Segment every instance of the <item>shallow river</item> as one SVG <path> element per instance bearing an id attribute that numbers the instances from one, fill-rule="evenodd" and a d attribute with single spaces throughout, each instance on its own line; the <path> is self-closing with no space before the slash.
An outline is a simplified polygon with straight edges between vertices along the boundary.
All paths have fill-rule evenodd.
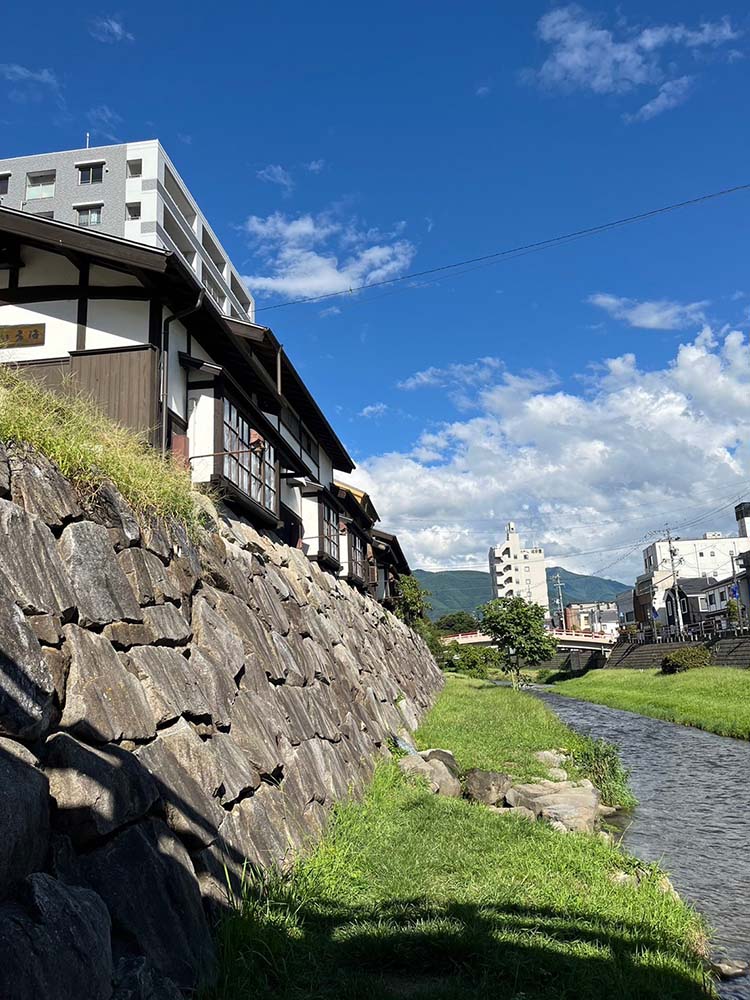
<path id="1" fill-rule="evenodd" d="M 563 721 L 582 733 L 617 744 L 624 763 L 631 771 L 631 786 L 640 803 L 624 824 L 624 844 L 631 853 L 647 861 L 658 861 L 665 868 L 679 893 L 703 913 L 715 930 L 715 950 L 746 961 L 750 960 L 750 742 L 731 739 L 626 712 L 576 700 L 534 688 L 534 693 L 548 704 Z M 721 997 L 750 999 L 750 977 L 721 985 Z"/>

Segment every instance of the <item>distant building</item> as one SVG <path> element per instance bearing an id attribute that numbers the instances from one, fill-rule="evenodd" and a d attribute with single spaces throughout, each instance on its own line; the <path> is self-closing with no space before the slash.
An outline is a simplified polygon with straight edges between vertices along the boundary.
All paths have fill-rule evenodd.
<path id="1" fill-rule="evenodd" d="M 629 624 L 635 622 L 634 601 L 634 593 L 633 589 L 629 589 L 615 596 L 615 602 L 619 624 Z"/>
<path id="2" fill-rule="evenodd" d="M 616 602 L 598 601 L 600 602 L 586 602 L 570 603 L 565 606 L 564 613 L 565 628 L 569 631 L 586 631 L 616 633 L 618 629 L 618 614 Z"/>
<path id="3" fill-rule="evenodd" d="M 549 605 L 544 557 L 544 550 L 540 547 L 524 548 L 513 522 L 509 522 L 506 527 L 506 537 L 504 542 L 491 548 L 489 552 L 489 564 L 493 598 L 520 596 L 526 600 L 542 605 L 549 614 Z"/>
<path id="4" fill-rule="evenodd" d="M 740 555 L 750 551 L 750 504 L 744 503 L 734 508 L 738 526 L 738 535 L 727 537 L 718 532 L 707 532 L 700 538 L 673 538 L 671 555 L 668 541 L 664 539 L 653 542 L 643 550 L 644 571 L 636 580 L 634 604 L 635 620 L 649 624 L 653 620 L 665 623 L 665 606 L 666 590 L 673 586 L 672 556 L 676 578 L 690 580 L 713 578 L 719 580 L 729 577 L 733 571 L 733 567 L 740 568 Z"/>

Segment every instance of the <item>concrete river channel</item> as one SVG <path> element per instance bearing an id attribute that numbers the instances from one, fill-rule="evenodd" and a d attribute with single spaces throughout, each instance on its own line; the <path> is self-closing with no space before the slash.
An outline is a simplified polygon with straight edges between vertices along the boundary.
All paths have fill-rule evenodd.
<path id="1" fill-rule="evenodd" d="M 619 817 L 624 847 L 632 854 L 648 862 L 658 862 L 666 870 L 679 894 L 703 913 L 715 932 L 715 953 L 746 961 L 750 960 L 750 743 L 562 696 L 534 686 L 533 690 L 563 721 L 582 734 L 607 740 L 618 746 L 623 764 L 631 771 L 630 784 L 640 803 L 632 813 Z M 725 998 L 750 998 L 750 977 L 720 983 L 720 995 Z"/>

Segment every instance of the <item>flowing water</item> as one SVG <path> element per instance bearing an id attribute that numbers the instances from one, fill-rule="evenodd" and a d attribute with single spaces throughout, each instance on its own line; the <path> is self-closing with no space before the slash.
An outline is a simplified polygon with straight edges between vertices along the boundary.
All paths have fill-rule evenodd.
<path id="1" fill-rule="evenodd" d="M 640 805 L 622 821 L 624 847 L 646 861 L 658 861 L 668 873 L 677 891 L 705 915 L 715 932 L 715 951 L 750 962 L 750 743 L 554 694 L 535 687 L 534 692 L 566 723 L 579 732 L 614 743 L 631 774 L 630 783 Z M 721 997 L 750 999 L 750 977 L 721 984 Z"/>

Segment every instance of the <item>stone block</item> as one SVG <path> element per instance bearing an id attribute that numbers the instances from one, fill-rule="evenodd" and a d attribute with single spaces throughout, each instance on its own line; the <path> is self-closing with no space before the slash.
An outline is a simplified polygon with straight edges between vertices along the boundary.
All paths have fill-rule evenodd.
<path id="1" fill-rule="evenodd" d="M 28 616 L 28 623 L 34 632 L 39 642 L 42 644 L 50 646 L 56 646 L 60 644 L 62 636 L 62 623 L 59 615 L 47 614 Z"/>
<path id="2" fill-rule="evenodd" d="M 162 821 L 155 819 L 148 819 L 124 829 L 101 847 L 79 859 L 79 877 L 102 897 L 112 917 L 112 942 L 116 958 L 137 955 L 145 956 L 161 974 L 172 979 L 181 989 L 193 989 L 202 974 L 208 972 L 213 964 L 213 949 L 210 932 L 202 906 L 198 884 L 190 857 L 178 839 Z M 85 989 L 77 995 L 76 1000 L 91 996 Z"/>
<path id="3" fill-rule="evenodd" d="M 39 516 L 48 526 L 56 529 L 61 527 L 69 521 L 84 516 L 76 492 L 70 483 L 46 457 L 37 453 L 12 451 L 9 456 L 11 476 L 11 500 L 29 513 Z"/>
<path id="4" fill-rule="evenodd" d="M 71 656 L 61 726 L 72 731 L 84 739 L 99 743 L 116 741 L 145 739 L 154 735 L 156 724 L 155 716 L 140 680 L 130 672 L 107 639 L 73 625 L 66 625 L 64 631 L 66 650 Z"/>
<path id="5" fill-rule="evenodd" d="M 48 782 L 35 756 L 22 745 L 11 740 L 0 738 L 0 899 L 4 898 L 12 885 L 27 875 L 44 867 L 49 846 L 50 831 Z"/>
<path id="6" fill-rule="evenodd" d="M 67 569 L 76 595 L 79 612 L 79 621 L 82 626 L 102 625 L 115 621 L 124 620 L 136 622 L 141 621 L 141 610 L 129 581 L 118 563 L 106 527 L 87 521 L 69 524 L 63 532 L 58 543 L 60 556 Z"/>
<path id="7" fill-rule="evenodd" d="M 110 917 L 104 902 L 96 893 L 84 888 L 64 884 L 43 873 L 36 873 L 26 877 L 13 897 L 0 906 L 0 996 L 14 1000 L 111 1000 L 112 956 L 110 941 Z"/>
<path id="8" fill-rule="evenodd" d="M 164 807 L 167 824 L 179 836 L 197 848 L 205 847 L 216 838 L 224 814 L 216 797 L 221 783 L 221 773 L 210 744 L 203 742 L 188 722 L 182 719 L 169 729 L 161 730 L 154 741 L 136 750 L 135 756 L 155 779 Z"/>
<path id="9" fill-rule="evenodd" d="M 475 769 L 470 769 L 465 776 L 464 783 L 465 793 L 468 798 L 486 805 L 497 805 L 502 803 L 513 782 L 512 777 L 505 773 Z"/>
<path id="10" fill-rule="evenodd" d="M 26 512 L 9 501 L 0 499 L 0 593 L 12 598 L 26 614 L 40 614 L 51 613 L 69 616 L 76 604 L 76 597 L 58 553 L 54 536 L 41 519 Z"/>
<path id="11" fill-rule="evenodd" d="M 0 595 L 0 736 L 4 735 L 32 741 L 46 729 L 50 721 L 54 689 L 54 681 L 36 637 L 18 606 Z"/>
<path id="12" fill-rule="evenodd" d="M 225 809 L 257 788 L 261 781 L 260 773 L 251 763 L 248 756 L 237 744 L 229 733 L 217 733 L 210 739 L 210 747 L 214 755 L 220 778 L 219 797 Z"/>
<path id="13" fill-rule="evenodd" d="M 140 606 L 164 604 L 165 600 L 178 601 L 181 597 L 181 591 L 169 574 L 163 562 L 151 552 L 142 548 L 125 548 L 117 556 L 118 563 L 127 578 Z"/>
<path id="14" fill-rule="evenodd" d="M 183 995 L 172 980 L 162 975 L 149 960 L 143 957 L 120 959 L 114 971 L 114 990 L 111 1000 L 183 1000 Z"/>
<path id="15" fill-rule="evenodd" d="M 197 719 L 211 715 L 209 704 L 201 683 L 200 675 L 179 651 L 167 647 L 145 646 L 135 646 L 122 655 L 128 668 L 140 682 L 157 725 L 161 726 L 173 721 L 184 714 Z"/>
<path id="16" fill-rule="evenodd" d="M 159 790 L 147 770 L 132 753 L 117 746 L 95 747 L 84 744 L 67 733 L 57 733 L 47 740 L 44 750 L 45 772 L 49 781 L 49 791 L 56 804 L 54 823 L 56 830 L 70 837 L 73 844 L 80 849 L 101 839 L 144 815 L 159 798 Z"/>
<path id="17" fill-rule="evenodd" d="M 86 504 L 87 510 L 93 520 L 105 526 L 115 550 L 118 551 L 139 544 L 141 535 L 139 522 L 132 509 L 111 481 L 106 481 L 98 487 L 96 492 Z"/>

